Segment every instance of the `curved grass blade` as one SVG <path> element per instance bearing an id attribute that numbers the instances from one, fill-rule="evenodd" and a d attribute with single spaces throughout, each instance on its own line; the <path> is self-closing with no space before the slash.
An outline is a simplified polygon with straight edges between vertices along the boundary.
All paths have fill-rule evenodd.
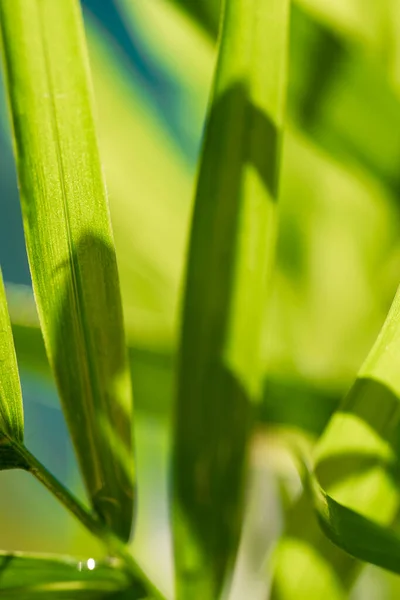
<path id="1" fill-rule="evenodd" d="M 216 75 L 200 165 L 188 260 L 179 361 L 174 448 L 174 531 L 178 598 L 217 598 L 228 570 L 235 558 L 240 530 L 247 441 L 253 403 L 261 394 L 260 335 L 275 237 L 275 217 L 285 89 L 285 61 L 288 24 L 288 3 L 280 0 L 228 0 L 225 9 Z"/>
<path id="2" fill-rule="evenodd" d="M 26 242 L 36 300 L 48 356 L 57 381 L 59 392 L 88 492 L 94 509 L 122 540 L 129 538 L 132 520 L 134 487 L 131 431 L 132 399 L 125 344 L 117 267 L 106 196 L 96 139 L 83 26 L 77 0 L 54 1 L 50 0 L 5 0 L 0 3 L 1 27 L 5 70 L 13 128 Z"/>
<path id="3" fill-rule="evenodd" d="M 333 415 L 315 448 L 315 474 L 310 475 L 313 504 L 319 521 L 328 537 L 338 548 L 329 543 L 318 530 L 312 514 L 304 509 L 307 504 L 307 497 L 303 497 L 293 510 L 285 535 L 278 549 L 272 595 L 273 600 L 289 600 L 301 598 L 319 599 L 333 582 L 337 589 L 335 599 L 345 598 L 359 570 L 359 564 L 353 557 L 366 561 L 395 572 L 399 569 L 398 557 L 400 539 L 387 527 L 396 520 L 400 505 L 399 473 L 400 387 L 398 364 L 400 353 L 400 293 L 398 292 L 383 328 L 356 381 L 339 408 Z M 293 563 L 299 568 L 297 576 L 293 574 Z M 296 561 L 298 557 L 302 567 L 302 573 Z"/>
<path id="4" fill-rule="evenodd" d="M 354 557 L 400 575 L 400 536 L 386 527 L 382 527 L 370 519 L 338 502 L 323 490 L 314 474 L 310 472 L 308 475 L 315 509 L 321 526 L 324 532 L 332 542 Z"/>
<path id="5" fill-rule="evenodd" d="M 105 561 L 81 560 L 70 557 L 60 557 L 48 555 L 0 552 L 0 598 L 16 598 L 20 600 L 34 598 L 47 598 L 52 600 L 60 598 L 110 598 L 114 599 L 128 597 L 134 600 L 147 598 L 146 592 L 139 580 L 132 583 L 123 570 L 118 562 L 113 563 Z"/>

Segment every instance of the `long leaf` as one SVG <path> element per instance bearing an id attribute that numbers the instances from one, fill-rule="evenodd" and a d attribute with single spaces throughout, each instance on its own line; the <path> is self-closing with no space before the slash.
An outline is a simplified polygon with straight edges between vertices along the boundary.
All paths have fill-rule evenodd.
<path id="1" fill-rule="evenodd" d="M 81 560 L 70 557 L 60 557 L 47 555 L 0 552 L 0 598 L 16 598 L 20 600 L 34 598 L 48 598 L 52 600 L 58 598 L 80 598 L 84 599 L 93 598 L 123 598 L 128 597 L 134 600 L 145 599 L 147 595 L 141 583 L 137 581 L 132 583 L 121 568 L 120 563 L 113 564 L 103 561 Z"/>
<path id="2" fill-rule="evenodd" d="M 400 380 L 398 366 L 400 351 L 400 295 L 397 294 L 385 324 L 356 381 L 340 407 L 334 414 L 315 448 L 315 473 L 310 476 L 313 502 L 316 508 L 318 519 L 328 537 L 338 548 L 327 542 L 317 528 L 307 508 L 307 497 L 303 497 L 294 508 L 285 535 L 278 550 L 272 596 L 273 600 L 289 600 L 301 598 L 319 599 L 330 585 L 336 588 L 335 598 L 344 599 L 359 569 L 359 564 L 354 557 L 399 573 L 400 538 L 387 528 L 395 519 L 400 507 L 398 475 L 399 462 L 400 398 Z M 344 554 L 340 548 L 352 556 Z M 292 573 L 295 564 L 296 574 Z"/>
<path id="3" fill-rule="evenodd" d="M 127 540 L 131 528 L 134 488 L 131 430 L 132 398 L 125 346 L 117 267 L 106 196 L 95 132 L 84 34 L 78 3 L 74 0 L 55 2 L 51 0 L 5 0 L 0 3 L 0 11 L 4 61 L 13 129 L 27 249 L 36 299 L 48 357 L 56 378 L 64 409 L 88 492 L 95 510 L 123 540 Z"/>
<path id="4" fill-rule="evenodd" d="M 15 468 L 25 468 L 25 462 L 18 452 L 18 446 L 23 443 L 24 431 L 24 421 L 22 395 L 21 390 L 17 363 L 10 320 L 1 270 L 0 271 L 0 470 Z"/>
<path id="5" fill-rule="evenodd" d="M 382 525 L 389 525 L 395 518 L 400 505 L 399 496 L 398 475 L 399 447 L 397 439 L 400 422 L 400 379 L 398 365 L 400 354 L 400 296 L 398 292 L 383 328 L 374 346 L 360 371 L 358 378 L 338 412 L 334 416 L 318 444 L 316 452 L 316 474 L 312 481 L 312 490 L 319 519 L 332 541 L 355 557 L 393 571 L 400 574 L 400 538 Z M 361 490 L 368 499 L 368 506 L 363 502 L 361 515 L 354 495 Z M 368 483 L 356 474 L 363 470 L 370 471 Z M 337 442 L 338 431 L 342 431 L 342 442 Z M 347 462 L 347 472 L 342 472 Z M 346 479 L 345 485 L 339 479 Z"/>
<path id="6" fill-rule="evenodd" d="M 178 598 L 216 598 L 220 592 L 225 575 L 235 556 L 240 530 L 246 451 L 252 405 L 261 392 L 260 338 L 268 277 L 275 237 L 275 218 L 285 85 L 285 61 L 288 24 L 288 4 L 279 0 L 229 0 L 226 5 L 213 93 L 207 123 L 198 181 L 189 252 L 179 364 L 174 449 L 174 525 Z"/>

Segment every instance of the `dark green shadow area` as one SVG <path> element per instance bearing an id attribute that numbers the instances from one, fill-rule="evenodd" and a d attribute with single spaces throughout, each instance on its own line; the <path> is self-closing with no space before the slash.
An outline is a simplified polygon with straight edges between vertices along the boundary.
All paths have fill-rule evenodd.
<path id="1" fill-rule="evenodd" d="M 290 83 L 288 97 L 291 114 L 299 125 L 311 134 L 317 129 L 321 109 L 325 100 L 331 92 L 334 85 L 341 75 L 341 65 L 351 58 L 348 46 L 337 33 L 312 18 L 294 2 L 291 12 L 291 51 L 289 63 L 290 67 Z M 314 60 L 309 59 L 314 56 Z"/>
<path id="2" fill-rule="evenodd" d="M 125 542 L 130 533 L 136 489 L 133 477 L 133 456 L 131 418 L 120 397 L 121 389 L 120 379 L 126 367 L 127 359 L 123 333 L 123 319 L 121 305 L 116 302 L 115 290 L 104 281 L 105 275 L 117 276 L 115 250 L 98 237 L 87 232 L 72 249 L 69 268 L 64 265 L 59 265 L 65 274 L 63 287 L 60 291 L 61 301 L 55 318 L 57 327 L 54 359 L 55 377 L 64 399 L 63 409 L 92 506 L 109 527 Z M 124 399 L 128 392 L 124 386 Z"/>
<path id="3" fill-rule="evenodd" d="M 280 151 L 280 132 L 268 116 L 250 101 L 248 91 L 244 85 L 237 83 L 224 92 L 215 102 L 208 116 L 192 231 L 190 249 L 179 363 L 178 397 L 174 441 L 174 471 L 176 512 L 175 523 L 177 561 L 180 577 L 185 582 L 183 596 L 189 597 L 191 593 L 215 596 L 219 593 L 229 563 L 235 555 L 240 533 L 247 445 L 254 408 L 254 401 L 245 388 L 246 382 L 240 382 L 224 363 L 225 346 L 229 335 L 229 314 L 232 306 L 236 256 L 240 228 L 242 171 L 248 163 L 254 167 L 274 202 L 277 194 L 277 169 Z M 193 562 L 193 545 L 200 549 L 201 558 Z"/>
<path id="4" fill-rule="evenodd" d="M 400 103 L 385 74 L 385 70 L 364 51 L 361 45 L 349 41 L 302 10 L 298 5 L 294 4 L 291 13 L 291 31 L 288 105 L 289 113 L 296 124 L 319 145 L 337 160 L 347 165 L 360 166 L 386 185 L 397 198 L 400 185 L 398 166 L 400 158 Z"/>
<path id="5" fill-rule="evenodd" d="M 146 412 L 151 416 L 164 419 L 170 417 L 172 401 L 175 361 L 172 352 L 132 345 L 128 349 L 128 356 L 133 384 L 134 392 L 135 409 Z M 13 334 L 19 366 L 31 373 L 39 375 L 47 382 L 53 378 L 48 362 L 41 332 L 38 326 L 31 326 L 14 322 L 12 326 Z M 44 389 L 45 401 L 56 404 L 56 394 Z"/>
<path id="6" fill-rule="evenodd" d="M 2 438 L 0 433 L 0 471 L 4 470 L 21 469 L 26 469 L 28 466 L 26 462 L 20 455 L 16 447 L 14 448 L 13 444 L 6 438 Z"/>
<path id="7" fill-rule="evenodd" d="M 301 379 L 295 379 L 291 377 L 277 376 L 268 376 L 265 382 L 262 403 L 256 407 L 257 413 L 257 420 L 265 425 L 294 427 L 316 436 L 320 435 L 334 412 L 337 408 L 343 396 L 343 392 L 339 390 L 333 390 L 328 387 L 317 386 L 312 382 Z"/>

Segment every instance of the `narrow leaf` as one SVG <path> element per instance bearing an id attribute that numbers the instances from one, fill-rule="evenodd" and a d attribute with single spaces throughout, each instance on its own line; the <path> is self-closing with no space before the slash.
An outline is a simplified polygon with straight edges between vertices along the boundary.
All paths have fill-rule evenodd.
<path id="1" fill-rule="evenodd" d="M 174 449 L 174 527 L 178 599 L 215 599 L 220 593 L 224 578 L 235 557 L 240 531 L 247 440 L 253 401 L 258 399 L 261 391 L 260 334 L 275 236 L 275 218 L 285 85 L 285 61 L 288 24 L 288 3 L 280 0 L 228 0 L 226 4 L 214 86 L 200 165 L 187 269 L 179 363 Z"/>
<path id="2" fill-rule="evenodd" d="M 370 173 L 382 180 L 396 195 L 398 187 L 398 140 L 400 133 L 400 114 L 395 71 L 385 68 L 394 66 L 390 61 L 378 68 L 373 40 L 366 44 L 362 33 L 356 27 L 375 22 L 369 19 L 368 10 L 359 12 L 358 17 L 344 28 L 339 26 L 343 16 L 338 21 L 332 16 L 340 14 L 336 3 L 316 1 L 321 12 L 312 7 L 314 2 L 295 0 L 292 4 L 291 21 L 288 104 L 287 111 L 296 125 L 337 160 L 347 165 L 359 168 L 360 164 Z M 170 0 L 183 10 L 210 36 L 215 37 L 217 20 L 215 16 L 219 0 L 204 5 L 194 0 Z M 390 52 L 396 53 L 396 43 L 390 47 Z M 395 19 L 391 18 L 390 23 L 396 28 Z M 368 103 L 363 101 L 368 94 Z"/>
<path id="3" fill-rule="evenodd" d="M 0 271 L 0 447 L 4 444 L 3 435 L 10 441 L 14 441 L 19 443 L 23 443 L 24 427 L 23 406 L 21 389 L 14 345 L 3 280 L 1 270 Z"/>
<path id="4" fill-rule="evenodd" d="M 338 590 L 336 598 L 345 598 L 360 566 L 353 557 L 366 561 L 395 572 L 399 572 L 400 540 L 389 528 L 396 518 L 400 507 L 399 477 L 400 381 L 398 366 L 400 351 L 400 294 L 398 293 L 380 334 L 351 389 L 339 408 L 333 415 L 317 444 L 314 451 L 315 473 L 309 475 L 312 500 L 318 520 L 327 536 L 338 548 L 330 545 L 318 531 L 309 512 L 304 513 L 299 521 L 307 496 L 303 497 L 294 509 L 277 555 L 275 576 L 271 596 L 273 600 L 294 600 L 300 596 L 318 600 L 329 582 L 335 579 Z M 300 555 L 311 557 L 307 565 L 307 574 L 293 578 L 293 566 Z"/>
<path id="5" fill-rule="evenodd" d="M 218 18 L 221 0 L 205 0 L 202 2 L 198 2 L 195 0 L 170 0 L 187 13 L 187 15 L 194 19 L 211 37 L 216 37 L 218 30 Z"/>
<path id="6" fill-rule="evenodd" d="M 0 470 L 19 468 L 25 468 L 26 464 L 18 449 L 23 442 L 24 430 L 23 404 L 17 363 L 11 327 L 2 274 L 0 269 Z"/>
<path id="7" fill-rule="evenodd" d="M 400 574 L 400 536 L 386 527 L 380 525 L 335 500 L 321 488 L 315 475 L 310 472 L 309 475 L 314 504 L 321 527 L 329 539 L 335 544 L 354 557 L 398 574 Z"/>
<path id="8" fill-rule="evenodd" d="M 88 65 L 82 21 L 77 1 L 29 0 L 1 0 L 0 11 L 4 61 L 13 128 L 26 242 L 36 300 L 49 361 L 55 374 L 59 392 L 88 492 L 95 510 L 122 539 L 128 539 L 132 518 L 134 481 L 131 434 L 132 399 L 124 336 L 117 267 L 106 196 L 94 127 Z"/>
<path id="9" fill-rule="evenodd" d="M 140 581 L 132 582 L 121 568 L 121 563 L 110 563 L 106 561 L 82 560 L 70 557 L 58 557 L 50 555 L 42 555 L 0 552 L 0 597 L 24 599 L 37 598 L 48 598 L 52 600 L 58 598 L 123 598 L 125 593 L 133 600 L 143 599 L 147 597 L 146 593 Z"/>

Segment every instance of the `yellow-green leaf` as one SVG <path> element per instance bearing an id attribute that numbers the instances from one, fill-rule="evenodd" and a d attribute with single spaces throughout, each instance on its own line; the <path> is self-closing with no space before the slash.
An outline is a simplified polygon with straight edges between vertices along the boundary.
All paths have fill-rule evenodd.
<path id="1" fill-rule="evenodd" d="M 236 553 L 242 517 L 243 488 L 249 427 L 253 403 L 260 397 L 262 374 L 260 351 L 261 328 L 267 295 L 267 285 L 274 245 L 278 173 L 279 169 L 286 73 L 285 62 L 288 26 L 288 3 L 280 0 L 228 0 L 225 7 L 218 61 L 200 165 L 189 252 L 180 346 L 174 448 L 174 526 L 178 599 L 216 599 Z"/>
<path id="2" fill-rule="evenodd" d="M 131 425 L 132 413 L 132 396 L 125 344 L 117 267 L 107 201 L 94 124 L 88 62 L 79 3 L 75 0 L 1 0 L 0 11 L 4 64 L 13 130 L 26 242 L 36 300 L 48 357 L 56 378 L 59 392 L 86 485 L 93 507 L 115 533 L 125 540 L 129 537 L 133 510 L 134 480 Z"/>

